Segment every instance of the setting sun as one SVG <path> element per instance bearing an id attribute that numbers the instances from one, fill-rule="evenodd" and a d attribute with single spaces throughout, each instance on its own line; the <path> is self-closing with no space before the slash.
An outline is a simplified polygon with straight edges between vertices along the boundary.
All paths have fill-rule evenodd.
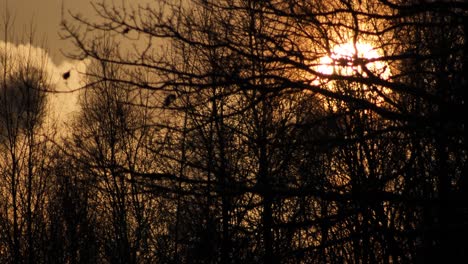
<path id="1" fill-rule="evenodd" d="M 371 73 L 385 79 L 390 76 L 390 72 L 387 66 L 384 62 L 378 60 L 378 58 L 382 56 L 381 52 L 380 52 L 371 45 L 367 43 L 358 43 L 354 44 L 349 42 L 344 44 L 335 46 L 329 55 L 320 58 L 319 63 L 316 69 L 319 73 L 327 75 L 337 74 L 340 75 L 348 76 L 356 74 L 364 76 L 368 76 L 362 67 L 366 67 Z"/>
<path id="2" fill-rule="evenodd" d="M 365 84 L 352 82 L 345 85 L 341 84 L 337 84 L 334 80 L 339 76 L 353 76 L 367 78 L 371 75 L 383 79 L 389 79 L 391 73 L 388 64 L 382 60 L 383 51 L 377 49 L 370 44 L 362 42 L 354 43 L 349 42 L 344 44 L 338 45 L 331 49 L 330 53 L 326 56 L 321 57 L 314 69 L 319 75 L 311 82 L 315 85 L 321 85 L 332 91 L 343 93 L 348 93 L 353 90 L 353 96 L 361 97 L 380 105 L 385 101 L 385 97 L 389 95 L 391 91 L 387 88 L 378 86 L 369 86 Z M 329 101 L 327 107 L 336 111 L 337 107 L 336 102 Z"/>

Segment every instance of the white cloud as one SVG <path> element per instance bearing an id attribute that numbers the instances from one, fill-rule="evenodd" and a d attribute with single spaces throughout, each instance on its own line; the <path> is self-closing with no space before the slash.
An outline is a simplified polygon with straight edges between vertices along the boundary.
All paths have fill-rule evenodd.
<path id="1" fill-rule="evenodd" d="M 7 55 L 7 68 L 14 70 L 14 69 L 27 63 L 45 70 L 51 89 L 56 91 L 48 94 L 49 108 L 48 122 L 58 122 L 59 127 L 62 127 L 65 122 L 69 121 L 73 114 L 79 110 L 78 101 L 79 88 L 83 86 L 83 77 L 88 64 L 87 61 L 64 61 L 59 65 L 55 65 L 46 50 L 35 46 L 20 44 L 19 45 L 0 41 L 0 50 L 3 56 Z M 65 80 L 62 75 L 70 70 L 70 77 Z M 1 66 L 4 67 L 2 60 Z"/>

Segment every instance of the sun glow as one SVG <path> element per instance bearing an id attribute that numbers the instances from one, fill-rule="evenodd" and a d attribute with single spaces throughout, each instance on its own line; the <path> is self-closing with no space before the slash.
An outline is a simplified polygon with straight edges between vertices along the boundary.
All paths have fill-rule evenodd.
<path id="1" fill-rule="evenodd" d="M 371 45 L 367 43 L 346 43 L 344 44 L 335 46 L 329 55 L 320 58 L 316 71 L 321 74 L 327 75 L 331 75 L 335 74 L 345 76 L 357 75 L 367 77 L 371 72 L 371 74 L 387 80 L 390 75 L 390 71 L 387 64 L 379 59 L 382 55 L 380 52 Z"/>
<path id="2" fill-rule="evenodd" d="M 360 81 L 371 77 L 375 77 L 384 80 L 388 80 L 391 75 L 390 69 L 388 63 L 382 59 L 383 53 L 381 50 L 374 48 L 371 44 L 358 42 L 354 43 L 349 42 L 334 47 L 327 56 L 321 57 L 312 69 L 317 72 L 316 76 L 312 82 L 313 85 L 321 86 L 335 92 L 345 94 L 362 99 L 365 99 L 378 105 L 382 105 L 391 95 L 390 89 L 377 85 L 369 85 L 374 82 Z M 328 98 L 327 109 L 338 110 L 339 102 Z M 358 77 L 358 79 L 350 79 L 344 82 L 337 82 L 342 79 L 339 77 Z"/>

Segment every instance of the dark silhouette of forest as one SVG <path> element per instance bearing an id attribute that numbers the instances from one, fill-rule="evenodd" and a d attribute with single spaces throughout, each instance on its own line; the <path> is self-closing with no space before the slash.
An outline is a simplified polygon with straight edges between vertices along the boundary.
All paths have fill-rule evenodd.
<path id="1" fill-rule="evenodd" d="M 468 2 L 452 0 L 309 0 L 191 0 L 179 1 L 159 0 L 147 5 L 133 6 L 126 2 L 93 1 L 97 16 L 70 13 L 64 17 L 60 35 L 76 45 L 69 58 L 90 61 L 80 96 L 80 109 L 60 133 L 45 124 L 49 86 L 42 68 L 15 61 L 0 47 L 0 242 L 0 263 L 464 263 L 468 258 L 468 177 L 466 136 L 468 76 Z M 373 48 L 372 52 L 359 50 L 363 43 Z M 344 45 L 350 47 L 345 54 L 336 51 Z"/>

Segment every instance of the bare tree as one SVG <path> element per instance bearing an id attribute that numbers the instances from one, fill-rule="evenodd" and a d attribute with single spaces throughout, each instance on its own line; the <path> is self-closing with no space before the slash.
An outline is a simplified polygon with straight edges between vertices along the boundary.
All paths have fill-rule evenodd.
<path id="1" fill-rule="evenodd" d="M 94 224 L 98 225 L 95 229 L 98 233 L 99 258 L 114 263 L 138 263 L 150 261 L 154 261 L 154 253 L 151 248 L 154 237 L 153 229 L 158 227 L 159 223 L 155 215 L 158 211 L 158 201 L 152 194 L 145 194 L 144 185 L 138 183 L 134 171 L 143 172 L 148 170 L 148 164 L 154 161 L 151 154 L 146 145 L 150 140 L 149 135 L 155 131 L 151 126 L 151 109 L 143 107 L 148 102 L 150 94 L 138 90 L 134 90 L 132 86 L 112 82 L 123 73 L 122 69 L 111 63 L 97 61 L 87 69 L 88 79 L 88 88 L 81 96 L 81 112 L 73 124 L 74 131 L 70 139 L 66 141 L 71 148 L 67 152 L 75 161 L 83 178 L 79 179 L 87 184 L 87 191 L 91 193 L 92 209 L 96 211 Z M 112 56 L 112 46 L 102 46 Z"/>
<path id="2" fill-rule="evenodd" d="M 73 22 L 63 23 L 64 35 L 72 40 L 80 50 L 76 58 L 90 57 L 102 63 L 125 66 L 125 74 L 109 77 L 101 71 L 100 80 L 152 92 L 158 98 L 144 107 L 164 112 L 170 120 L 156 119 L 153 124 L 167 130 L 166 139 L 144 145 L 160 163 L 147 171 L 122 166 L 124 171 L 133 172 L 155 194 L 172 198 L 175 224 L 171 261 L 236 262 L 343 262 L 384 263 L 423 261 L 447 255 L 464 258 L 463 246 L 453 244 L 448 237 L 458 232 L 466 234 L 466 221 L 453 219 L 466 219 L 464 202 L 466 165 L 465 118 L 457 115 L 465 109 L 467 6 L 459 1 L 318 1 L 194 1 L 163 1 L 143 7 L 110 6 L 103 2 L 95 3 L 95 10 L 105 22 L 94 22 L 72 14 Z M 135 44 L 131 53 L 119 48 L 110 56 L 98 48 L 102 39 L 88 38 L 87 30 L 115 34 L 116 42 Z M 366 44 L 372 48 L 361 51 Z M 219 240 L 222 245 L 209 244 Z"/>
<path id="3" fill-rule="evenodd" d="M 46 138 L 48 132 L 44 124 L 44 120 L 46 105 L 46 98 L 44 91 L 49 88 L 48 79 L 44 68 L 37 64 L 34 58 L 27 56 L 23 58 L 18 55 L 10 54 L 6 41 L 0 52 L 2 63 L 2 73 L 0 101 L 0 148 L 2 152 L 0 160 L 0 170 L 4 180 L 0 186 L 2 206 L 1 210 L 2 240 L 2 248 L 5 248 L 5 261 L 16 263 L 24 262 L 33 263 L 36 258 L 42 258 L 43 250 L 42 238 L 46 229 L 44 214 L 46 209 L 45 204 L 49 182 L 47 173 L 49 168 L 49 161 L 46 157 L 51 146 Z"/>

